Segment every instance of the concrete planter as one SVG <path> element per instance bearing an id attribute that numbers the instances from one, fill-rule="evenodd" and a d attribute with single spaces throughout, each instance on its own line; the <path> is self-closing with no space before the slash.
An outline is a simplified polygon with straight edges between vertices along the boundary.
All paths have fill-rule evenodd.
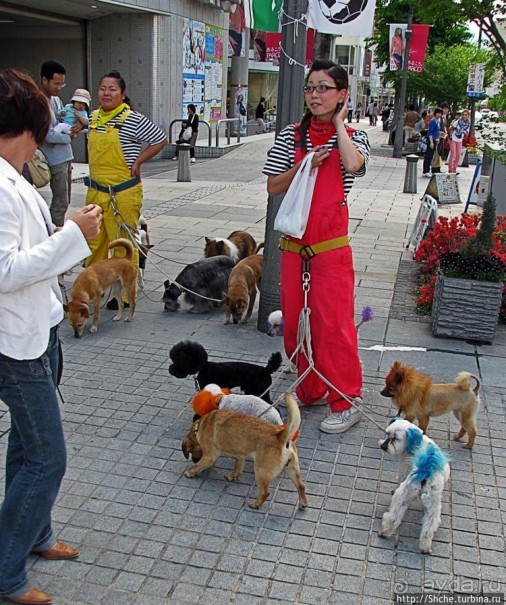
<path id="1" fill-rule="evenodd" d="M 432 328 L 434 336 L 442 336 L 491 343 L 495 337 L 502 294 L 503 286 L 502 282 L 487 282 L 456 278 L 450 278 L 439 273 L 437 278 L 432 313 Z"/>

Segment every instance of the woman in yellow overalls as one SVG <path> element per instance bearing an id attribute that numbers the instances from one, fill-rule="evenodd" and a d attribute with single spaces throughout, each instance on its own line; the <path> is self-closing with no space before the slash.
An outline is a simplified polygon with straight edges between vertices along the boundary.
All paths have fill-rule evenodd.
<path id="1" fill-rule="evenodd" d="M 167 143 L 167 135 L 143 115 L 132 110 L 126 92 L 126 84 L 118 71 L 112 71 L 101 78 L 98 93 L 99 109 L 93 112 L 89 127 L 89 139 L 88 143 L 90 178 L 85 180 L 85 184 L 89 187 L 86 198 L 86 204 L 92 203 L 100 206 L 103 212 L 103 219 L 100 232 L 97 238 L 88 242 L 92 253 L 86 262 L 86 266 L 108 257 L 108 246 L 111 241 L 120 237 L 130 238 L 125 231 L 125 223 L 132 231 L 137 228 L 143 199 L 143 191 L 140 176 L 141 164 L 155 156 Z M 115 248 L 114 255 L 124 256 L 125 252 L 122 248 Z M 139 259 L 137 247 L 134 251 L 134 262 L 138 268 Z M 141 143 L 148 143 L 147 147 L 141 152 Z"/>

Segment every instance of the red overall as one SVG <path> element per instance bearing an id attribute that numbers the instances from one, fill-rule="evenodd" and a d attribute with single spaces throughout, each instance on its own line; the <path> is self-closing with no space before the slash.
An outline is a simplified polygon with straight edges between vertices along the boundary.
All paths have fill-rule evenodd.
<path id="1" fill-rule="evenodd" d="M 308 299 L 313 356 L 316 368 L 331 383 L 347 396 L 353 398 L 361 395 L 362 373 L 358 350 L 357 332 L 354 321 L 354 273 L 351 247 L 347 246 L 318 254 L 309 261 L 310 287 Z M 348 234 L 348 208 L 345 199 L 339 151 L 336 145 L 331 149 L 330 156 L 319 166 L 307 227 L 302 239 L 289 238 L 300 244 L 309 245 Z M 284 343 L 287 356 L 291 357 L 297 346 L 297 331 L 300 312 L 303 306 L 302 275 L 302 258 L 297 252 L 283 252 L 281 263 L 281 304 L 284 320 Z M 328 387 L 314 372 L 310 372 L 295 392 L 302 403 L 309 405 L 324 397 L 328 390 L 327 400 L 332 412 L 340 412 L 352 406 L 334 390 Z M 325 124 L 328 132 L 330 123 L 312 122 L 308 132 L 313 146 L 325 144 L 335 131 L 332 126 L 330 133 L 322 132 Z M 308 362 L 304 354 L 300 354 L 297 363 L 299 376 L 308 368 Z M 297 140 L 298 132 L 296 128 L 295 141 L 295 163 L 299 162 L 305 155 Z"/>

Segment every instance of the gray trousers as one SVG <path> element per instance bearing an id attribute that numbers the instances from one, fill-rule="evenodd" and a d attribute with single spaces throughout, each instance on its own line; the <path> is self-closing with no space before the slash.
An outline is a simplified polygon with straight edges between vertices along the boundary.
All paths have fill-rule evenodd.
<path id="1" fill-rule="evenodd" d="M 66 212 L 70 203 L 71 195 L 71 175 L 72 167 L 71 160 L 54 166 L 50 166 L 51 174 L 50 186 L 52 191 L 52 199 L 50 207 L 50 212 L 52 220 L 55 226 L 63 226 Z"/>

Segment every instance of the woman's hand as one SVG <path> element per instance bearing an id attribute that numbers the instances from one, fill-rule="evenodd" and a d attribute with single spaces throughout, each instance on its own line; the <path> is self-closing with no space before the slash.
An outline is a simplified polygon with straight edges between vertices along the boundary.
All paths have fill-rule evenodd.
<path id="1" fill-rule="evenodd" d="M 102 209 L 98 206 L 93 204 L 89 204 L 79 209 L 69 218 L 76 223 L 82 232 L 86 240 L 94 239 L 99 234 L 102 217 Z"/>
<path id="2" fill-rule="evenodd" d="M 334 126 L 337 130 L 339 123 L 344 123 L 347 118 L 348 114 L 348 93 L 346 90 L 346 95 L 345 100 L 340 108 L 336 108 L 336 110 L 332 119 Z"/>
<path id="3" fill-rule="evenodd" d="M 313 169 L 318 167 L 329 157 L 330 153 L 326 146 L 319 146 L 313 149 L 314 153 L 311 163 L 311 168 Z"/>
<path id="4" fill-rule="evenodd" d="M 141 165 L 137 159 L 133 164 L 131 168 L 131 176 L 134 178 L 138 176 L 140 176 L 141 166 Z"/>

